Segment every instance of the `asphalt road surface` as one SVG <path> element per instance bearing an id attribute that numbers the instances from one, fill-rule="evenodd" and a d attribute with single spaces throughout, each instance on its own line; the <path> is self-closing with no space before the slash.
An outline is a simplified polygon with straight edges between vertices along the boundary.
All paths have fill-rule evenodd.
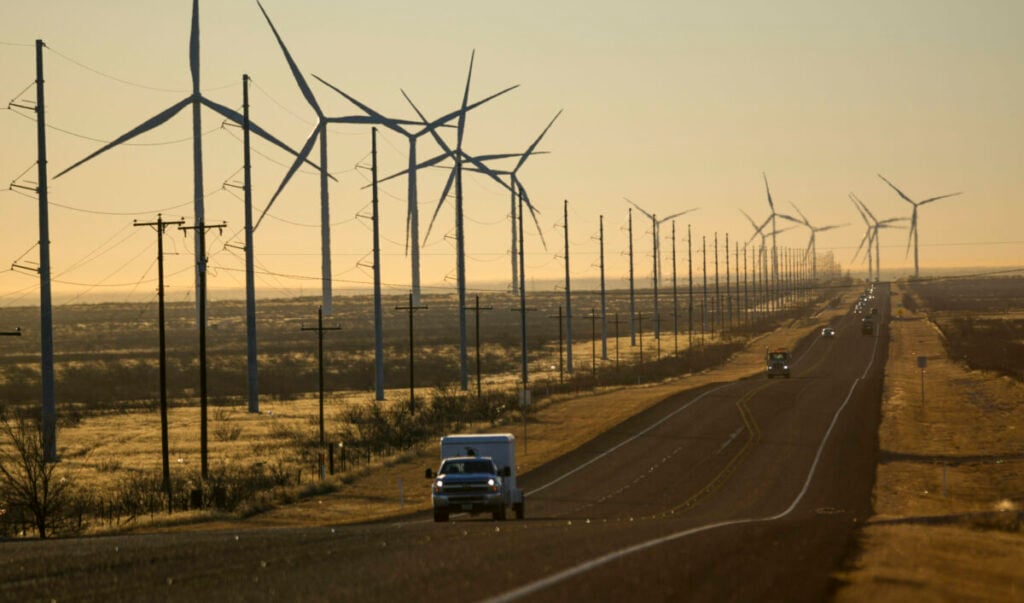
<path id="1" fill-rule="evenodd" d="M 827 601 L 835 585 L 831 577 L 854 552 L 856 529 L 869 516 L 876 461 L 880 400 L 888 330 L 862 336 L 857 314 L 833 321 L 837 337 L 823 338 L 812 332 L 795 348 L 792 378 L 754 378 L 714 385 L 674 396 L 569 454 L 519 478 L 527 495 L 526 520 L 491 521 L 490 516 L 454 516 L 450 523 L 435 524 L 427 513 L 388 522 L 338 527 L 144 535 L 0 543 L 0 600 L 74 600 L 545 601 Z M 880 287 L 878 298 L 880 316 L 888 316 L 888 288 Z"/>

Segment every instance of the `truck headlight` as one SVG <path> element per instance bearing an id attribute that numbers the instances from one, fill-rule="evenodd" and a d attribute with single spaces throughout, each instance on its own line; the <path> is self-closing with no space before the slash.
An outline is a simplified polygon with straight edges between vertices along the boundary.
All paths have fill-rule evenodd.
<path id="1" fill-rule="evenodd" d="M 783 370 L 789 370 L 789 369 L 788 365 L 783 365 Z"/>
<path id="2" fill-rule="evenodd" d="M 487 483 L 489 487 L 492 492 L 498 492 L 499 490 L 499 485 L 497 481 L 494 478 L 490 478 Z"/>
<path id="3" fill-rule="evenodd" d="M 440 493 L 442 490 L 444 485 L 442 480 L 437 480 L 434 485 L 433 489 L 434 493 Z"/>

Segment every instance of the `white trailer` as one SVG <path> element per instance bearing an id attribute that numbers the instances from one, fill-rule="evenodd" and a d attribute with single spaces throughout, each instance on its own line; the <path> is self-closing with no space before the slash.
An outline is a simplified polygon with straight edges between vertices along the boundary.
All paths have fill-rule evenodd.
<path id="1" fill-rule="evenodd" d="M 435 519 L 442 518 L 446 519 L 450 511 L 467 510 L 477 511 L 484 503 L 471 498 L 469 484 L 465 483 L 471 476 L 447 476 L 443 472 L 447 460 L 474 458 L 490 458 L 495 466 L 501 483 L 501 509 L 493 511 L 496 518 L 505 518 L 504 507 L 512 507 L 518 520 L 525 516 L 525 503 L 523 491 L 517 487 L 516 480 L 517 472 L 515 448 L 515 436 L 509 432 L 499 434 L 465 434 L 442 436 L 440 444 L 441 469 L 439 469 L 434 486 L 434 495 Z M 465 493 L 465 501 L 462 495 L 456 495 L 452 488 Z M 428 469 L 427 476 L 433 478 L 433 473 Z"/>

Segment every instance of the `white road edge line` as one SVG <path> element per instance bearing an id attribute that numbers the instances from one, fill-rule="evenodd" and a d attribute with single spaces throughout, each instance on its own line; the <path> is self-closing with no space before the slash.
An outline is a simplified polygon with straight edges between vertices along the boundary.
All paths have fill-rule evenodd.
<path id="1" fill-rule="evenodd" d="M 815 473 L 824 449 L 839 418 L 851 398 L 858 384 L 864 379 L 874 362 L 878 346 L 878 338 L 876 338 L 868 365 L 861 377 L 856 378 L 850 388 L 846 397 L 835 413 L 831 423 L 823 437 L 802 489 L 786 509 L 775 515 L 756 518 L 747 518 L 724 521 L 688 529 L 624 548 L 584 562 L 547 577 L 484 600 L 487 603 L 507 603 L 538 592 L 565 580 L 587 572 L 608 563 L 638 552 L 699 533 L 730 526 L 774 521 L 784 518 L 792 512 L 806 494 Z M 687 404 L 684 408 L 694 403 L 702 397 L 723 387 L 721 386 L 704 394 Z"/>

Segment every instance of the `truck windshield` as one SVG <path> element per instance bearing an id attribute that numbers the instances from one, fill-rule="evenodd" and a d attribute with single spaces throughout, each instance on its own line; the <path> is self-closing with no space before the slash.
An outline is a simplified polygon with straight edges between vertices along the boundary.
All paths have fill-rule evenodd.
<path id="1" fill-rule="evenodd" d="M 444 474 L 475 473 L 482 473 L 495 474 L 495 468 L 493 462 L 486 460 L 459 460 L 457 461 L 446 461 L 442 466 L 439 473 Z"/>
<path id="2" fill-rule="evenodd" d="M 783 352 L 772 352 L 769 356 L 770 359 L 774 361 L 783 361 L 787 360 L 787 354 Z"/>

